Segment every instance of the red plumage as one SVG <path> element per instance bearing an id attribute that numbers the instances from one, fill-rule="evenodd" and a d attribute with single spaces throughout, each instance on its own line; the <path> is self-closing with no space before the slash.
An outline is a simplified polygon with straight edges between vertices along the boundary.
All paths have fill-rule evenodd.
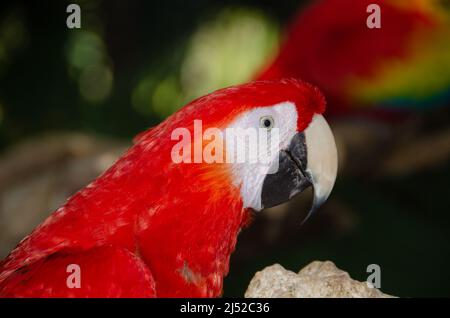
<path id="1" fill-rule="evenodd" d="M 223 89 L 193 101 L 157 126 L 138 136 L 135 145 L 107 171 L 92 183 L 77 193 L 19 244 L 0 265 L 0 296 L 8 297 L 205 297 L 219 296 L 222 289 L 222 281 L 228 270 L 230 253 L 234 250 L 238 233 L 249 221 L 250 211 L 244 209 L 238 188 L 232 184 L 226 164 L 174 164 L 171 159 L 171 150 L 175 142 L 171 140 L 171 132 L 176 128 L 185 127 L 192 130 L 194 119 L 201 119 L 205 130 L 208 126 L 223 128 L 240 113 L 255 107 L 270 105 L 285 101 L 292 101 L 297 105 L 299 115 L 298 124 L 299 130 L 303 130 L 311 120 L 313 113 L 323 113 L 325 105 L 323 97 L 316 89 L 298 80 L 285 80 L 277 82 L 257 82 Z M 81 269 L 81 289 L 69 289 L 66 285 L 66 267 L 70 264 L 78 264 Z"/>

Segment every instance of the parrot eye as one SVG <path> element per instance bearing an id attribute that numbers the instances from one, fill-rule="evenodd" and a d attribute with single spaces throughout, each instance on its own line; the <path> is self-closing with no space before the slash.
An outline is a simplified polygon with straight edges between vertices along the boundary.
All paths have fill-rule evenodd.
<path id="1" fill-rule="evenodd" d="M 269 116 L 264 116 L 260 118 L 260 127 L 263 128 L 270 130 L 274 125 L 274 121 L 273 117 Z"/>

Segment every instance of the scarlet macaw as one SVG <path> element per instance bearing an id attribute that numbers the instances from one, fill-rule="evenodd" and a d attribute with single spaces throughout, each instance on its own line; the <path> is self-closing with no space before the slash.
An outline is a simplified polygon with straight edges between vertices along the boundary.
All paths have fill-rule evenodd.
<path id="1" fill-rule="evenodd" d="M 337 170 L 337 155 L 333 135 L 322 115 L 325 109 L 325 101 L 318 89 L 298 80 L 263 81 L 222 89 L 193 101 L 155 127 L 138 136 L 134 145 L 104 174 L 72 197 L 23 240 L 0 265 L 0 297 L 213 297 L 221 295 L 223 277 L 228 273 L 230 255 L 234 249 L 239 231 L 249 222 L 252 212 L 284 202 L 311 185 L 314 189 L 314 209 L 328 197 L 333 186 Z M 202 120 L 203 129 L 216 127 L 222 131 L 230 127 L 268 129 L 269 136 L 277 127 L 280 138 L 276 162 L 278 170 L 271 174 L 258 172 L 252 163 L 175 163 L 171 156 L 175 141 L 171 139 L 174 129 L 185 127 L 192 132 L 194 120 Z M 80 269 L 79 286 L 72 288 L 67 284 L 68 266 L 77 265 Z M 203 139 L 201 149 L 209 146 Z"/>

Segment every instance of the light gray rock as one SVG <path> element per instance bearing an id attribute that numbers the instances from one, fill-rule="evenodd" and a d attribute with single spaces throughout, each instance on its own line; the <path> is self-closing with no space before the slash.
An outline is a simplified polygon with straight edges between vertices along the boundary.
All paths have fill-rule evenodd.
<path id="1" fill-rule="evenodd" d="M 298 274 L 294 272 L 284 269 L 281 265 L 277 264 L 270 266 L 259 272 L 257 272 L 251 281 L 245 294 L 245 298 L 346 298 L 381 298 L 394 297 L 383 293 L 377 289 L 369 286 L 366 282 L 360 282 L 352 279 L 347 272 L 343 271 L 336 267 L 334 263 L 330 261 L 314 261 L 302 269 Z"/>

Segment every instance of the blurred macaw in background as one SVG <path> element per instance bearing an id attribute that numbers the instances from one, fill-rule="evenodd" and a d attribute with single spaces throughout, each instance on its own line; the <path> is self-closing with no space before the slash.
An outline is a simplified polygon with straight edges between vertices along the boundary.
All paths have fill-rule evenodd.
<path id="1" fill-rule="evenodd" d="M 408 111 L 441 105 L 450 100 L 450 10 L 444 7 L 442 1 L 428 0 L 410 0 L 377 1 L 380 9 L 380 28 L 369 28 L 367 21 L 370 15 L 367 9 L 374 1 L 368 0 L 325 0 L 314 3 L 296 16 L 286 35 L 285 39 L 276 58 L 257 78 L 262 79 L 270 79 L 288 77 L 301 77 L 320 86 L 332 100 L 329 115 L 369 112 L 380 108 L 392 111 Z"/>
<path id="2" fill-rule="evenodd" d="M 426 151 L 427 144 L 433 148 L 440 148 L 431 160 L 444 161 L 450 154 L 449 132 L 432 138 L 433 142 L 421 140 L 417 147 L 411 148 L 411 144 L 407 142 L 406 149 L 400 145 L 391 145 L 401 139 L 403 143 L 411 135 L 408 119 L 423 111 L 446 105 L 450 100 L 450 11 L 443 1 L 429 0 L 402 0 L 382 1 L 360 0 L 323 0 L 314 2 L 299 11 L 287 31 L 278 53 L 271 63 L 257 75 L 257 79 L 271 79 L 289 77 L 299 77 L 313 83 L 322 89 L 328 100 L 327 117 L 333 116 L 337 137 L 341 136 L 341 155 L 360 159 L 361 166 L 352 161 L 351 169 L 358 172 L 372 170 L 371 160 L 379 165 L 385 163 L 379 156 L 385 156 L 388 148 L 393 157 L 387 159 L 387 169 L 395 173 L 409 171 L 409 164 L 397 163 L 413 153 Z M 373 12 L 369 9 L 374 2 L 379 5 L 380 28 L 369 28 L 368 21 Z M 429 156 L 422 162 L 416 156 L 411 163 L 412 169 L 428 165 Z M 341 125 L 338 119 L 348 119 L 358 117 L 357 121 L 346 121 Z M 398 137 L 398 132 L 402 135 L 407 137 Z"/>

